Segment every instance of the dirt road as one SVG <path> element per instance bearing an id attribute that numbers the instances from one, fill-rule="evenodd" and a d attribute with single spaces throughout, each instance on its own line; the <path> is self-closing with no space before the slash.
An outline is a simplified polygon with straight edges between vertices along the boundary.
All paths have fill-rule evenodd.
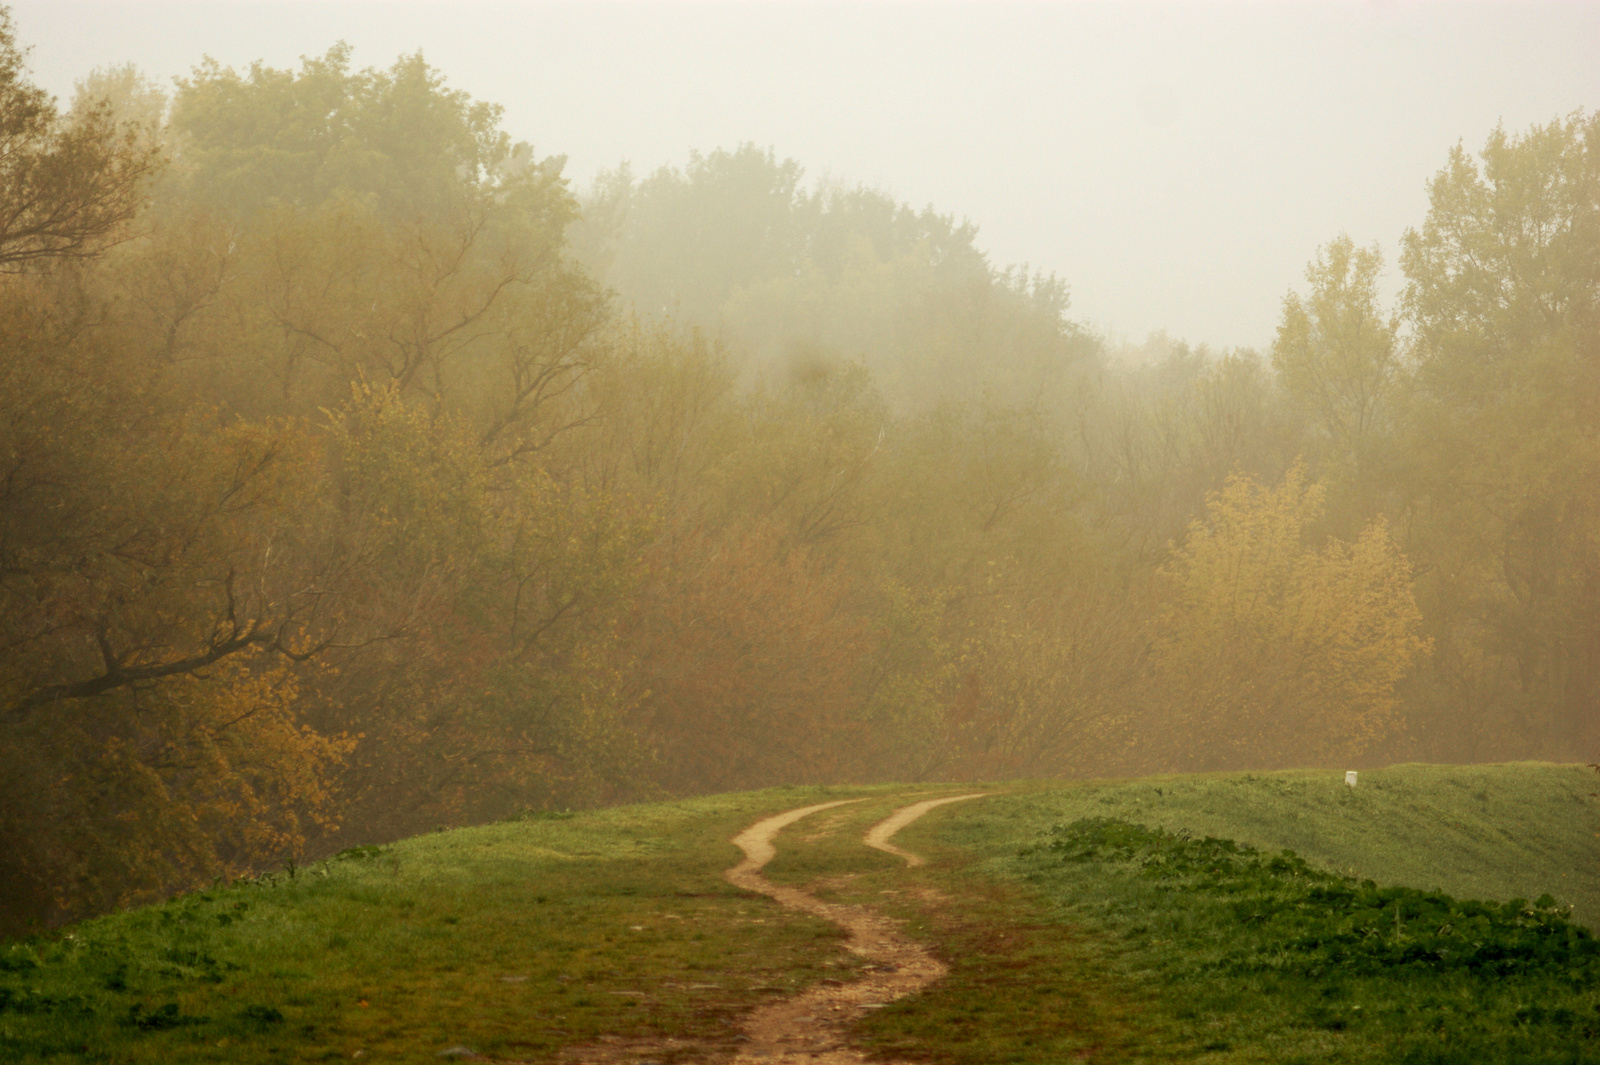
<path id="1" fill-rule="evenodd" d="M 771 883 L 761 871 L 776 855 L 777 834 L 810 815 L 863 800 L 854 798 L 802 807 L 766 818 L 750 826 L 731 840 L 744 852 L 745 860 L 723 874 L 735 886 L 769 896 L 784 906 L 831 921 L 849 932 L 846 948 L 866 961 L 864 978 L 849 982 L 829 980 L 801 994 L 756 1008 L 742 1024 L 740 1046 L 730 1065 L 865 1065 L 868 1056 L 847 1044 L 849 1022 L 869 1011 L 919 991 L 945 974 L 946 968 L 926 948 L 902 935 L 897 922 L 870 907 L 826 902 L 799 888 Z M 560 1056 L 561 1065 L 658 1065 L 663 1060 L 707 1060 L 728 1063 L 727 1044 L 702 1044 L 676 1039 L 629 1039 L 602 1036 L 601 1042 L 567 1047 Z M 861 840 L 866 845 L 902 858 L 910 868 L 924 864 L 924 859 L 889 842 L 895 834 L 937 806 L 981 797 L 984 792 L 926 800 L 905 806 L 871 828 Z M 462 1048 L 464 1060 L 487 1060 Z"/>
<path id="2" fill-rule="evenodd" d="M 745 852 L 745 860 L 725 874 L 738 887 L 768 895 L 784 906 L 810 913 L 840 925 L 851 934 L 846 948 L 868 961 L 865 977 L 852 983 L 822 984 L 798 996 L 758 1008 L 743 1026 L 747 1041 L 735 1061 L 771 1065 L 860 1065 L 869 1059 L 847 1044 L 845 1034 L 849 1022 L 865 1012 L 916 992 L 943 976 L 947 969 L 921 945 L 901 935 L 896 922 L 868 907 L 828 903 L 796 888 L 773 884 L 761 875 L 761 869 L 776 855 L 775 838 L 780 831 L 811 814 L 858 800 L 844 800 L 792 810 L 758 822 L 732 840 Z M 922 857 L 890 844 L 891 836 L 939 805 L 981 797 L 981 793 L 927 800 L 902 808 L 867 832 L 864 844 L 903 858 L 910 868 L 925 863 Z"/>

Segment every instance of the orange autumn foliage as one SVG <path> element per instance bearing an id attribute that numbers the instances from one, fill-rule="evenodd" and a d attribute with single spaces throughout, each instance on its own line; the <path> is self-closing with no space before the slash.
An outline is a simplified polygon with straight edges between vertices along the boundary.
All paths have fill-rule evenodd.
<path id="1" fill-rule="evenodd" d="M 31 757 L 11 764 L 0 788 L 0 832 L 9 861 L 51 888 L 51 907 L 62 914 L 160 898 L 164 893 L 205 878 L 236 876 L 301 856 L 308 838 L 337 826 L 335 774 L 355 743 L 350 737 L 320 735 L 300 720 L 300 685 L 284 661 L 258 652 L 231 657 L 203 674 L 193 673 L 90 703 L 67 704 L 50 715 L 33 717 L 12 734 L 25 736 Z"/>
<path id="2" fill-rule="evenodd" d="M 845 611 L 846 580 L 816 563 L 803 548 L 785 547 L 780 531 L 770 526 L 735 527 L 718 534 L 690 532 L 664 543 L 656 557 L 653 579 L 634 624 L 644 720 L 658 754 L 657 777 L 668 790 L 716 790 L 834 778 L 843 770 L 855 678 L 865 649 L 865 626 Z"/>

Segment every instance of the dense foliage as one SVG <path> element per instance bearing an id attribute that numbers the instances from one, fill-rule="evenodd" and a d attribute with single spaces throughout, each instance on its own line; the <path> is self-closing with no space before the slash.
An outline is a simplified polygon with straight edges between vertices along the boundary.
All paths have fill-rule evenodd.
<path id="1" fill-rule="evenodd" d="M 28 82 L 9 22 L 0 25 L 5 183 L 0 188 L 0 483 L 0 913 L 6 923 L 64 918 L 340 848 L 517 811 L 786 782 L 1056 775 L 1422 756 L 1593 755 L 1600 646 L 1595 312 L 1598 116 L 1493 139 L 1481 168 L 1459 150 L 1434 184 L 1431 214 L 1403 249 L 1410 287 L 1398 318 L 1377 305 L 1378 254 L 1336 239 L 1309 270 L 1310 294 L 1290 296 L 1272 358 L 1167 344 L 1160 358 L 1132 368 L 1072 320 L 1060 280 L 988 263 L 970 226 L 865 189 L 802 187 L 799 165 L 746 145 L 636 180 L 624 167 L 576 197 L 561 164 L 506 136 L 497 109 L 454 90 L 416 55 L 383 70 L 352 71 L 343 45 L 293 71 L 202 64 L 168 99 L 130 70 L 96 72 L 65 114 Z"/>

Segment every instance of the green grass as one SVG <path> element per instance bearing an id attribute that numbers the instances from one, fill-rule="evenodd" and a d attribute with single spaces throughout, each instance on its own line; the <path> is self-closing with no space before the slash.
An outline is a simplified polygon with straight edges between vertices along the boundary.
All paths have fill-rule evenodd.
<path id="1" fill-rule="evenodd" d="M 936 809 L 896 841 L 933 859 L 919 871 L 859 844 L 862 832 L 892 809 L 945 788 L 786 789 L 515 822 L 438 834 L 88 922 L 0 949 L 0 1062 L 188 1062 L 425 1061 L 456 1045 L 502 1059 L 553 1061 L 561 1048 L 609 1036 L 687 1039 L 702 1049 L 648 1054 L 660 1061 L 732 1052 L 739 1019 L 758 1003 L 852 969 L 834 928 L 731 888 L 721 874 L 740 857 L 729 838 L 761 815 L 834 798 L 865 797 L 786 829 L 767 875 L 891 910 L 951 963 L 948 979 L 861 1022 L 859 1039 L 885 1054 L 952 1065 L 1091 1061 L 1298 1062 L 1600 1062 L 1595 966 L 1574 923 L 1600 927 L 1600 778 L 1571 766 L 1516 765 L 1473 767 L 1406 766 L 1366 773 L 1352 792 L 1337 773 L 1240 774 L 1077 785 L 1011 783 L 988 798 Z M 1549 893 L 1551 905 L 1498 905 Z M 1272 861 L 1286 847 L 1302 861 Z"/>
<path id="2" fill-rule="evenodd" d="M 910 908 L 907 917 L 952 960 L 951 976 L 920 998 L 870 1017 L 862 1035 L 884 1052 L 963 1063 L 1073 1060 L 1239 1062 L 1600 1062 L 1600 992 L 1592 937 L 1567 917 L 1594 915 L 1600 808 L 1595 775 L 1569 767 L 1517 765 L 1463 768 L 1409 766 L 1363 775 L 1352 793 L 1338 774 L 1292 773 L 1179 778 L 1021 791 L 953 808 L 905 831 L 902 845 L 942 855 L 930 878 L 959 901 L 941 911 Z M 1473 898 L 1505 903 L 1520 897 L 1546 905 L 1474 906 Z M 1273 857 L 1292 844 L 1310 861 Z M 1207 835 L 1244 842 L 1244 847 L 1203 842 Z M 1094 836 L 1123 834 L 1120 846 Z"/>
<path id="3" fill-rule="evenodd" d="M 420 837 L 256 881 L 184 896 L 160 906 L 105 917 L 0 950 L 0 1061 L 251 1062 L 337 1060 L 431 1060 L 442 1049 L 461 1045 L 494 1057 L 547 1060 L 562 1046 L 610 1036 L 661 1036 L 726 1043 L 737 1033 L 737 1017 L 774 993 L 795 990 L 845 968 L 834 927 L 806 916 L 775 917 L 776 905 L 728 886 L 720 874 L 741 856 L 728 839 L 761 815 L 846 794 L 822 789 L 786 789 L 494 825 Z"/>
<path id="4" fill-rule="evenodd" d="M 1581 767 L 1525 763 L 1478 766 L 1406 765 L 1360 773 L 1358 788 L 1346 788 L 1340 772 L 1314 771 L 1155 778 L 1066 789 L 1046 787 L 1015 803 L 1007 815 L 1029 825 L 1025 832 L 1083 817 L 1113 817 L 1151 826 L 1237 840 L 1267 850 L 1291 849 L 1314 866 L 1379 883 L 1442 890 L 1459 897 L 1504 900 L 1550 893 L 1573 907 L 1578 921 L 1600 930 L 1600 785 L 1600 775 Z"/>

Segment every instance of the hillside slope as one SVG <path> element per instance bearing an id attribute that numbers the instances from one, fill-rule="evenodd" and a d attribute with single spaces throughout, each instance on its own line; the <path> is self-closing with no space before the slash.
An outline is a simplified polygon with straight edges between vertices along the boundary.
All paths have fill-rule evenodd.
<path id="1" fill-rule="evenodd" d="M 1110 817 L 1164 829 L 1237 840 L 1270 851 L 1289 848 L 1313 866 L 1386 884 L 1444 891 L 1458 897 L 1500 901 L 1551 894 L 1572 907 L 1577 921 L 1600 930 L 1600 776 L 1586 767 L 1538 763 L 1473 766 L 1404 765 L 1360 773 L 1357 788 L 1346 787 L 1339 771 L 1300 771 L 1152 778 L 1030 790 L 985 807 L 954 811 L 937 825 L 943 843 L 997 856 L 1033 843 L 1047 826 L 1087 817 Z M 935 830 L 927 824 L 909 829 L 908 839 Z"/>
<path id="2" fill-rule="evenodd" d="M 875 890 L 950 964 L 950 973 L 910 1004 L 883 1011 L 860 1027 L 859 1039 L 882 1056 L 947 1065 L 1047 1065 L 1079 1059 L 1122 1063 L 1424 1065 L 1600 1065 L 1600 942 L 1565 914 L 1596 924 L 1597 780 L 1588 770 L 1548 764 L 1469 767 L 1405 766 L 1362 775 L 1354 792 L 1330 772 L 1240 774 L 1027 788 L 952 808 L 903 832 L 901 844 L 936 857 L 918 903 L 896 903 L 898 885 L 862 877 L 856 899 L 867 903 Z"/>
<path id="3" fill-rule="evenodd" d="M 767 1002 L 861 975 L 872 966 L 844 949 L 841 929 L 736 888 L 723 877 L 740 855 L 730 839 L 760 818 L 815 803 L 859 799 L 782 834 L 768 874 L 774 883 L 809 885 L 819 898 L 890 915 L 950 964 L 950 977 L 863 1020 L 852 1036 L 884 1053 L 950 1065 L 1049 1062 L 1091 1051 L 1098 1061 L 1283 1061 L 1286 1049 L 1344 1048 L 1318 1060 L 1381 1061 L 1388 1033 L 1410 1030 L 1405 1015 L 1361 1028 L 1358 999 L 1390 995 L 1382 981 L 1338 991 L 1333 1010 L 1302 1016 L 1290 1007 L 1307 993 L 1290 979 L 1218 981 L 1199 1014 L 1189 987 L 1234 918 L 1230 909 L 1171 910 L 1175 896 L 1112 867 L 1064 864 L 1049 847 L 1054 827 L 1094 817 L 1296 851 L 1314 866 L 1373 880 L 1492 900 L 1553 894 L 1591 927 L 1600 921 L 1600 778 L 1580 767 L 1520 764 L 1471 767 L 1405 766 L 1363 774 L 1353 791 L 1333 772 L 1239 774 L 1080 784 L 1012 781 L 909 826 L 896 841 L 932 861 L 909 871 L 899 857 L 863 846 L 863 835 L 906 803 L 975 790 L 934 785 L 782 789 L 524 820 L 424 836 L 80 924 L 0 948 L 0 1061 L 257 1062 L 330 1058 L 423 1061 L 464 1048 L 488 1060 L 545 1063 L 595 1052 L 614 1065 L 723 1059 L 739 1052 L 741 1025 Z M 1529 1031 L 1500 1043 L 1522 991 L 1507 983 L 1477 1016 L 1490 1033 L 1469 1047 L 1514 1050 L 1545 1038 Z M 1584 1028 L 1566 1033 L 1586 1062 L 1600 1037 Z M 1562 991 L 1588 1016 L 1596 992 L 1586 983 Z M 1451 992 L 1483 997 L 1469 978 L 1454 979 Z"/>

